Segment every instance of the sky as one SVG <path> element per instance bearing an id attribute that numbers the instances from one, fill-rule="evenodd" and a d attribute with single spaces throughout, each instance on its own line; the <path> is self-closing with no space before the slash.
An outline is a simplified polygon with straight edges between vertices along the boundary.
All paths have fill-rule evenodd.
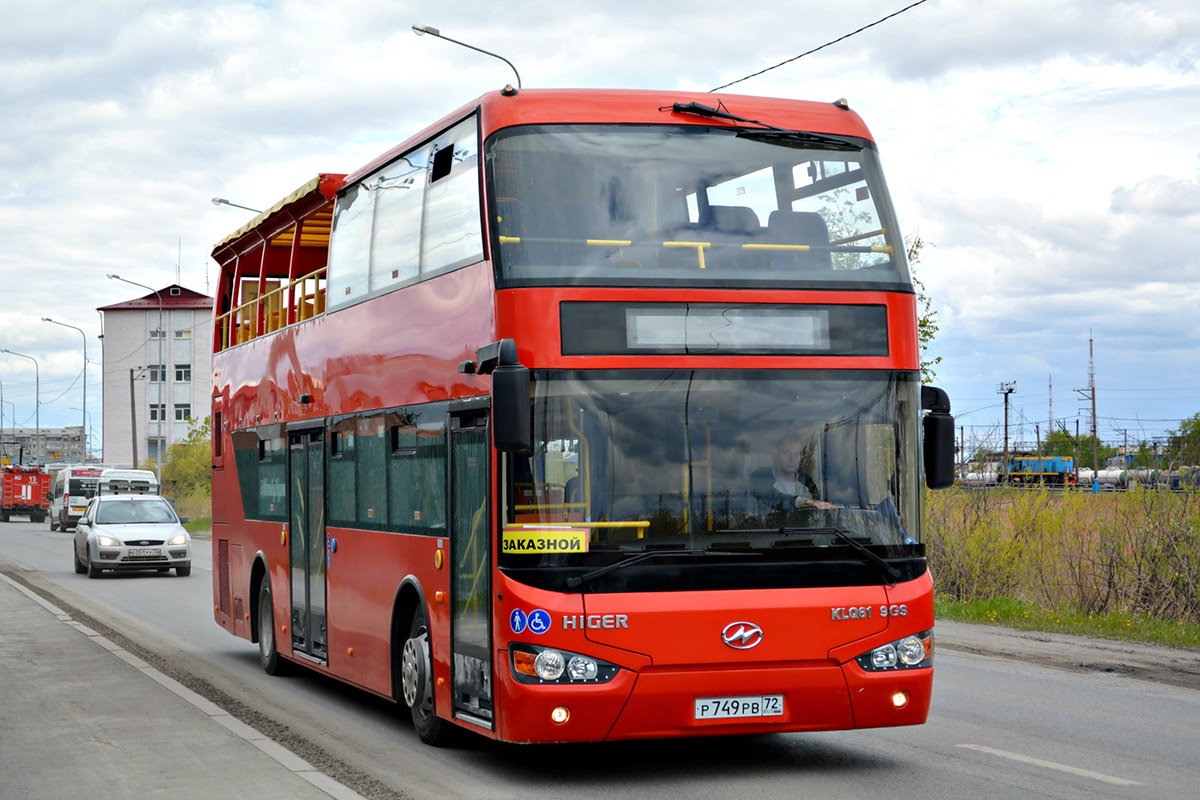
<path id="1" fill-rule="evenodd" d="M 211 294 L 213 244 L 249 220 L 250 212 L 211 203 L 215 196 L 265 209 L 319 172 L 350 172 L 460 105 L 516 79 L 504 62 L 410 29 L 420 23 L 511 60 L 526 88 L 586 87 L 709 90 L 823 45 L 903 8 L 912 0 L 627 2 L 456 2 L 267 0 L 0 0 L 0 346 L 37 359 L 43 427 L 81 424 L 83 335 L 41 317 L 81 328 L 87 336 L 88 408 L 95 437 L 100 437 L 100 307 L 146 294 L 107 273 L 159 288 L 175 283 Z M 925 243 L 915 268 L 939 327 L 926 357 L 940 357 L 934 382 L 947 390 L 967 445 L 1002 442 L 1005 382 L 1016 384 L 1009 398 L 1010 438 L 1030 447 L 1052 424 L 1088 433 L 1089 337 L 1093 338 L 1098 427 L 1102 442 L 1160 438 L 1200 410 L 1200 5 L 1191 0 L 1110 3 L 1103 0 L 928 0 L 888 21 L 720 92 L 831 101 L 844 96 L 872 128 L 904 234 Z M 34 361 L 0 352 L 4 426 L 34 424 Z"/>

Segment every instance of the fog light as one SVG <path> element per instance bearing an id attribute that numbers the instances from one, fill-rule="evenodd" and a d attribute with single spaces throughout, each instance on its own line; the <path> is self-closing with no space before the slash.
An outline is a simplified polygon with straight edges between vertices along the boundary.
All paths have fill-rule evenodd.
<path id="1" fill-rule="evenodd" d="M 893 694 L 892 697 L 893 706 L 897 709 L 901 709 L 905 707 L 909 700 L 909 696 L 907 692 L 903 691 L 898 691 Z"/>
<path id="2" fill-rule="evenodd" d="M 551 714 L 552 721 L 557 724 L 562 724 L 568 721 L 570 716 L 570 712 L 568 708 L 560 706 L 554 709 Z"/>

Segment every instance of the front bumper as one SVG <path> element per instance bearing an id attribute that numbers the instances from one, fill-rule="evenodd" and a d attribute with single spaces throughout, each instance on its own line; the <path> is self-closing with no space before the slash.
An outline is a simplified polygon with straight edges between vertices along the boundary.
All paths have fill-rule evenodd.
<path id="1" fill-rule="evenodd" d="M 100 547 L 93 557 L 93 564 L 103 570 L 126 571 L 168 569 L 179 567 L 191 567 L 190 546 L 161 545 L 152 547 L 129 546 L 113 547 Z M 130 551 L 147 551 L 154 550 L 156 554 L 136 553 Z"/>

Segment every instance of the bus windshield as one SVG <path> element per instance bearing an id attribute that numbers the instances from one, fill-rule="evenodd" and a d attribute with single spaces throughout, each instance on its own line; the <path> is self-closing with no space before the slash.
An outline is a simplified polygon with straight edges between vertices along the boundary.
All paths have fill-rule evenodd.
<path id="1" fill-rule="evenodd" d="M 545 125 L 507 129 L 493 136 L 488 145 L 493 251 L 499 285 L 576 284 L 772 285 L 908 284 L 904 254 L 873 144 L 862 140 L 807 136 L 793 132 L 683 126 Z"/>
<path id="2" fill-rule="evenodd" d="M 501 546 L 501 566 L 593 565 L 611 560 L 611 551 L 633 553 L 657 550 L 805 555 L 827 546 L 847 546 L 846 539 L 893 555 L 911 553 L 920 539 L 917 412 L 919 384 L 915 373 L 819 370 L 800 376 L 761 371 L 675 371 L 537 373 L 534 385 L 534 447 L 531 452 L 507 457 L 504 536 L 549 529 L 586 531 L 586 550 L 574 554 L 544 553 L 532 556 Z"/>

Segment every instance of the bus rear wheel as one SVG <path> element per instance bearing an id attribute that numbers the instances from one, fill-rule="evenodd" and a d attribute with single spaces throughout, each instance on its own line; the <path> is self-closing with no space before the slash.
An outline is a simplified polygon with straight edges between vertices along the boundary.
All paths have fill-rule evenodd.
<path id="1" fill-rule="evenodd" d="M 419 606 L 413 616 L 408 637 L 403 646 L 401 662 L 401 687 L 403 700 L 410 710 L 415 730 L 422 741 L 433 746 L 442 746 L 450 743 L 455 729 L 450 723 L 436 716 L 428 623 L 424 609 Z"/>

